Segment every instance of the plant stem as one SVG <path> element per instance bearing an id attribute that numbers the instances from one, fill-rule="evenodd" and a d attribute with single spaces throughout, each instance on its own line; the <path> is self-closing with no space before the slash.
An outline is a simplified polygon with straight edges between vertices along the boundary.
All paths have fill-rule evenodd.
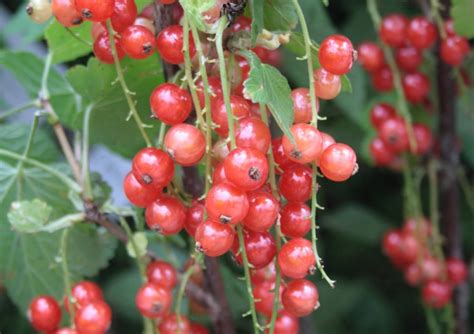
<path id="1" fill-rule="evenodd" d="M 309 92 L 311 104 L 312 114 L 312 119 L 311 123 L 316 127 L 317 126 L 318 118 L 317 108 L 316 101 L 316 96 L 314 80 L 314 73 L 312 55 L 311 51 L 312 43 L 304 14 L 299 4 L 298 0 L 292 0 L 297 13 L 303 35 L 305 46 L 305 56 L 307 63 L 308 76 L 309 82 Z"/>
<path id="2" fill-rule="evenodd" d="M 87 200 L 92 200 L 92 188 L 90 178 L 89 153 L 89 142 L 90 122 L 90 118 L 93 110 L 93 106 L 91 105 L 87 107 L 84 115 L 83 126 L 83 131 L 84 131 L 83 135 L 82 156 L 82 174 L 81 178 L 82 180 L 83 194 L 83 198 Z"/>
<path id="3" fill-rule="evenodd" d="M 201 264 L 203 260 L 203 253 L 198 252 L 194 254 L 195 260 L 195 264 L 189 266 L 181 277 L 181 280 L 176 300 L 175 312 L 177 317 L 178 322 L 182 321 L 181 320 L 181 307 L 186 287 L 190 278 L 193 274 L 195 269 L 195 265 L 197 264 Z"/>
<path id="4" fill-rule="evenodd" d="M 129 89 L 126 82 L 120 63 L 117 52 L 114 38 L 114 34 L 113 30 L 109 21 L 107 21 L 107 27 L 109 35 L 109 41 L 112 53 L 117 74 L 119 81 L 131 112 L 141 134 L 147 146 L 151 148 L 152 143 L 148 135 L 145 130 L 145 127 L 142 121 L 135 104 L 132 98 L 132 93 Z"/>
<path id="5" fill-rule="evenodd" d="M 439 10 L 441 6 L 438 0 L 430 0 L 431 9 L 431 13 L 435 20 L 440 34 L 441 39 L 443 40 L 447 37 L 446 31 L 444 26 L 444 22 L 440 14 Z"/>
<path id="6" fill-rule="evenodd" d="M 34 107 L 40 107 L 40 104 L 38 100 L 33 100 L 19 106 L 5 111 L 0 114 L 0 121 L 2 121 L 12 115 L 23 112 L 24 111 Z"/>
<path id="7" fill-rule="evenodd" d="M 60 252 L 62 271 L 65 289 L 69 304 L 70 320 L 70 324 L 73 328 L 74 326 L 75 304 L 75 300 L 72 294 L 72 287 L 68 268 L 67 255 L 67 241 L 69 233 L 69 228 L 66 228 L 62 233 L 60 244 Z"/>
<path id="8" fill-rule="evenodd" d="M 441 334 L 440 328 L 438 323 L 437 323 L 435 315 L 432 309 L 427 306 L 428 305 L 423 304 L 423 305 L 425 316 L 427 320 L 429 330 L 431 334 Z"/>
<path id="9" fill-rule="evenodd" d="M 167 125 L 166 124 L 162 122 L 160 125 L 159 135 L 157 141 L 157 147 L 162 148 L 163 146 L 164 137 L 166 132 Z"/>
<path id="10" fill-rule="evenodd" d="M 430 214 L 430 219 L 432 227 L 432 233 L 434 253 L 439 260 L 444 264 L 444 256 L 442 248 L 442 240 L 440 230 L 439 221 L 438 190 L 438 165 L 437 160 L 431 159 L 428 164 L 429 190 Z"/>

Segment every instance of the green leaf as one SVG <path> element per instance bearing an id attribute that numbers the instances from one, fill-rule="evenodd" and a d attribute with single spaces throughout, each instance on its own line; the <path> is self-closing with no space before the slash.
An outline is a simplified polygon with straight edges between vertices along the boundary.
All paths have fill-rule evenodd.
<path id="1" fill-rule="evenodd" d="M 459 135 L 463 144 L 462 147 L 462 153 L 464 157 L 470 165 L 470 166 L 474 166 L 474 145 L 468 144 L 474 142 L 474 131 L 472 131 L 474 127 L 474 115 L 473 111 L 474 93 L 474 89 L 470 88 L 466 90 L 464 95 L 458 98 L 456 108 L 456 122 L 457 132 Z"/>
<path id="2" fill-rule="evenodd" d="M 474 26 L 472 22 L 472 18 L 474 15 L 474 1 L 470 0 L 454 0 L 452 5 L 451 12 L 451 16 L 453 20 L 454 24 L 454 28 L 457 33 L 462 36 L 469 38 L 474 38 Z"/>
<path id="3" fill-rule="evenodd" d="M 78 26 L 69 28 L 65 27 L 55 20 L 53 20 L 48 26 L 45 31 L 45 37 L 48 45 L 49 51 L 53 53 L 53 63 L 59 63 L 74 60 L 81 56 L 86 55 L 92 52 L 91 22 L 84 22 Z"/>
<path id="4" fill-rule="evenodd" d="M 293 106 L 291 98 L 291 90 L 287 80 L 276 68 L 267 64 L 262 64 L 258 57 L 253 52 L 247 51 L 242 52 L 246 57 L 251 67 L 248 79 L 244 83 L 244 95 L 255 103 L 261 103 L 268 106 L 274 118 L 285 135 L 293 139 L 290 129 L 294 119 Z"/>
<path id="5" fill-rule="evenodd" d="M 125 96 L 117 79 L 116 71 L 114 66 L 101 63 L 96 58 L 91 58 L 88 62 L 87 66 L 79 65 L 72 68 L 67 72 L 66 77 L 75 90 L 82 98 L 84 104 L 93 106 L 90 123 L 90 142 L 104 144 L 114 151 L 126 157 L 131 157 L 141 148 L 145 145 L 134 118 L 127 120 L 130 112 Z M 137 109 L 144 122 L 154 125 L 153 129 L 148 129 L 150 136 L 157 132 L 158 122 L 150 119 L 149 97 L 155 87 L 164 81 L 159 60 L 153 56 L 141 61 L 125 59 L 121 63 L 129 89 L 134 93 L 133 98 L 136 102 Z"/>
<path id="6" fill-rule="evenodd" d="M 130 240 L 128 241 L 126 247 L 128 255 L 133 258 L 142 257 L 146 254 L 148 245 L 148 241 L 145 233 L 141 232 L 137 232 L 133 234 L 133 242 Z M 136 250 L 134 246 L 134 244 L 137 248 Z"/>
<path id="7" fill-rule="evenodd" d="M 293 4 L 291 0 L 265 0 L 263 10 L 264 17 L 263 17 L 265 29 L 272 31 L 288 31 L 292 30 L 296 27 L 298 22 L 298 18 Z M 261 2 L 263 0 L 256 0 L 257 2 Z"/>
<path id="8" fill-rule="evenodd" d="M 216 0 L 179 0 L 182 7 L 190 21 L 200 30 L 204 32 L 211 33 L 215 33 L 217 26 L 217 22 L 211 25 L 205 22 L 206 11 L 207 11 L 216 5 Z"/>
<path id="9" fill-rule="evenodd" d="M 47 23 L 39 24 L 32 21 L 27 14 L 25 8 L 26 10 L 27 1 L 23 1 L 23 4 L 19 6 L 17 11 L 11 18 L 5 27 L 1 29 L 0 36 L 15 36 L 16 47 L 22 48 L 31 43 L 38 40 L 42 37 L 44 28 L 47 26 Z"/>
<path id="10" fill-rule="evenodd" d="M 140 324 L 141 316 L 135 305 L 135 300 L 136 294 L 142 283 L 139 272 L 134 266 L 133 268 L 111 275 L 105 283 L 104 288 L 104 292 L 105 298 L 112 308 L 117 317 L 125 320 L 134 321 L 138 324 Z"/>
<path id="11" fill-rule="evenodd" d="M 263 25 L 264 11 L 263 13 L 264 6 L 264 2 L 260 0 L 251 0 L 250 2 L 250 6 L 252 15 L 251 36 L 251 43 L 253 47 L 256 43 L 257 37 L 262 31 L 263 29 Z"/>
<path id="12" fill-rule="evenodd" d="M 34 233 L 40 231 L 42 227 L 48 223 L 52 210 L 52 208 L 46 203 L 38 199 L 34 199 L 33 201 L 20 201 L 12 203 L 7 216 L 10 223 L 13 229 L 21 233 Z"/>

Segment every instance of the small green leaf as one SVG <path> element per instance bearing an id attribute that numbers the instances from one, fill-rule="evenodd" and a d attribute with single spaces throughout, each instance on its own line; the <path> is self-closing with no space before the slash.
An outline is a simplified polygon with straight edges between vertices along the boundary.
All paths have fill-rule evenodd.
<path id="1" fill-rule="evenodd" d="M 342 75 L 344 76 L 341 76 L 341 91 L 345 92 L 352 93 L 352 87 L 351 83 L 349 79 L 346 75 Z"/>
<path id="2" fill-rule="evenodd" d="M 8 219 L 13 229 L 21 233 L 34 233 L 40 231 L 44 225 L 48 223 L 52 210 L 52 208 L 46 203 L 38 199 L 34 199 L 33 201 L 20 201 L 12 203 L 8 215 Z"/>
<path id="3" fill-rule="evenodd" d="M 267 105 L 276 121 L 284 134 L 293 139 L 290 129 L 294 119 L 293 107 L 293 103 L 291 99 L 291 90 L 287 80 L 276 68 L 267 64 L 262 64 L 258 57 L 252 51 L 243 51 L 242 53 L 247 58 L 251 68 L 248 79 L 244 83 L 244 95 L 255 103 L 261 103 Z"/>
<path id="4" fill-rule="evenodd" d="M 139 257 L 138 258 L 142 257 L 146 254 L 148 245 L 148 240 L 144 232 L 137 232 L 133 234 L 133 242 L 130 240 L 128 241 L 126 246 L 127 252 L 128 253 L 130 257 L 135 258 Z M 137 248 L 136 250 L 134 246 L 134 244 Z"/>
<path id="5" fill-rule="evenodd" d="M 257 40 L 258 35 L 260 34 L 263 29 L 263 23 L 264 11 L 263 13 L 264 6 L 264 2 L 260 0 L 251 0 L 250 2 L 250 6 L 252 15 L 251 38 L 251 42 L 252 46 L 254 46 Z"/>
<path id="6" fill-rule="evenodd" d="M 474 38 L 474 25 L 472 22 L 472 18 L 474 15 L 474 1 L 470 0 L 454 0 L 452 5 L 451 12 L 451 16 L 453 20 L 454 24 L 454 28 L 457 33 L 462 36 L 469 38 Z"/>
<path id="7" fill-rule="evenodd" d="M 288 31 L 292 30 L 296 27 L 298 22 L 298 18 L 292 0 L 255 0 L 258 2 L 264 1 L 264 6 L 263 10 L 264 18 L 264 25 L 265 29 L 272 31 Z"/>

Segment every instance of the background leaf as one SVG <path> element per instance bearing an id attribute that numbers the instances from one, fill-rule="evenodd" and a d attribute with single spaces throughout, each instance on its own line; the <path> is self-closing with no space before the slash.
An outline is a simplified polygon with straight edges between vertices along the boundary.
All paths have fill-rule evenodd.
<path id="1" fill-rule="evenodd" d="M 470 38 L 474 37 L 474 26 L 472 22 L 472 18 L 474 15 L 474 1 L 470 0 L 453 0 L 451 11 L 451 16 L 454 22 L 454 28 L 456 32 L 460 35 L 465 37 Z"/>
<path id="2" fill-rule="evenodd" d="M 48 223 L 51 214 L 52 208 L 50 207 L 44 202 L 38 199 L 34 199 L 33 201 L 23 201 L 13 202 L 8 213 L 7 217 L 13 229 L 20 233 L 32 233 L 40 231 L 42 227 Z"/>

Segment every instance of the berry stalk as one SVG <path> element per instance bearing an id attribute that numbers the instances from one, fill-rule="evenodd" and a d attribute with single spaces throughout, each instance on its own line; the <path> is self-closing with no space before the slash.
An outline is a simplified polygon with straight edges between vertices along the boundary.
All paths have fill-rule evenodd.
<path id="1" fill-rule="evenodd" d="M 67 258 L 67 241 L 69 233 L 69 228 L 65 228 L 61 235 L 60 246 L 60 251 L 62 274 L 64 283 L 64 287 L 66 291 L 67 298 L 69 302 L 70 322 L 72 328 L 74 324 L 75 312 L 75 302 L 74 298 L 72 294 L 72 287 L 69 272 Z"/>

